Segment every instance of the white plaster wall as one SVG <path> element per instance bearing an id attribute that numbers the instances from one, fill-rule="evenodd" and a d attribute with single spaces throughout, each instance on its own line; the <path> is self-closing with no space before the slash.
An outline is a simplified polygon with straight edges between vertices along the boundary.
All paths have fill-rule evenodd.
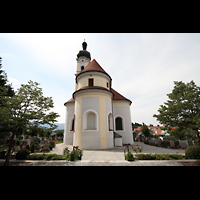
<path id="1" fill-rule="evenodd" d="M 122 138 L 115 138 L 115 146 L 122 146 Z"/>
<path id="2" fill-rule="evenodd" d="M 99 102 L 99 97 L 83 97 L 82 100 L 82 125 L 81 142 L 81 148 L 92 149 L 99 149 L 101 148 L 100 139 L 100 135 L 99 124 L 100 120 L 99 117 L 100 113 Z M 85 115 L 89 112 L 92 112 L 96 114 L 96 118 L 97 122 L 96 130 L 87 130 L 85 129 L 84 120 L 83 118 L 87 116 Z"/>
<path id="3" fill-rule="evenodd" d="M 112 115 L 112 100 L 108 98 L 106 98 L 106 114 L 107 128 L 106 126 L 107 132 L 107 148 L 111 148 L 114 147 L 113 132 L 114 131 L 109 131 L 108 117 L 111 112 Z"/>
<path id="4" fill-rule="evenodd" d="M 73 131 L 70 131 L 71 125 L 70 123 L 72 118 L 74 117 L 74 108 L 67 108 L 66 106 L 66 113 L 65 122 L 64 137 L 64 144 L 67 145 L 72 145 L 73 143 Z"/>
<path id="5" fill-rule="evenodd" d="M 133 141 L 132 131 L 131 118 L 130 110 L 130 106 L 113 106 L 114 123 L 114 131 L 122 136 L 122 143 L 125 144 L 129 143 L 131 144 L 135 143 Z M 123 130 L 117 130 L 116 132 L 115 120 L 116 116 L 117 118 L 118 116 L 123 118 Z"/>
<path id="6" fill-rule="evenodd" d="M 101 74 L 95 75 L 93 74 L 91 77 L 89 73 L 88 76 L 86 73 L 85 75 L 80 77 L 79 79 L 78 77 L 78 87 L 76 88 L 81 89 L 83 87 L 89 86 L 88 85 L 88 79 L 92 78 L 94 80 L 93 82 L 94 86 L 98 86 L 103 87 L 107 89 L 109 89 L 109 87 L 107 87 L 107 81 L 110 85 L 110 80 L 104 75 L 102 76 Z"/>

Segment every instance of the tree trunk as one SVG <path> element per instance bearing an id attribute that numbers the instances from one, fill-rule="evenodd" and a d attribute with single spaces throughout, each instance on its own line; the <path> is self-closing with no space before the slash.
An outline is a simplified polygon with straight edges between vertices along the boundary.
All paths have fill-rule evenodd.
<path id="1" fill-rule="evenodd" d="M 9 164 L 10 154 L 12 149 L 14 137 L 15 133 L 13 131 L 11 138 L 9 147 L 8 151 L 6 155 L 6 159 L 4 165 L 5 166 L 9 166 Z"/>
<path id="2" fill-rule="evenodd" d="M 198 129 L 196 132 L 198 139 L 200 137 L 199 134 Z"/>

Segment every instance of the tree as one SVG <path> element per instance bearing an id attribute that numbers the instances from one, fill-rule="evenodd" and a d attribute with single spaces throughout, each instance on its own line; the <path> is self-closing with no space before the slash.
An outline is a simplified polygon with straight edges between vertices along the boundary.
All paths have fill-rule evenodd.
<path id="1" fill-rule="evenodd" d="M 12 87 L 12 84 L 8 84 L 7 75 L 5 71 L 3 70 L 2 69 L 2 65 L 1 63 L 2 59 L 0 56 L 0 87 L 2 87 L 6 89 L 5 95 L 8 96 L 13 97 L 14 95 L 14 91 Z M 2 91 L 2 88 L 1 89 Z"/>
<path id="2" fill-rule="evenodd" d="M 1 69 L 3 68 L 2 67 L 1 60 L 2 62 L 1 58 L 2 59 L 0 56 L 0 95 L 3 96 L 10 97 L 10 98 L 14 96 L 14 91 L 11 84 L 8 84 L 7 75 L 5 71 Z M 0 140 L 2 140 L 2 142 L 7 135 L 8 137 L 9 131 L 9 127 L 7 126 L 2 126 L 2 124 L 0 124 Z M 2 104 L 2 101 L 0 97 L 0 107 L 1 107 L 5 104 Z"/>
<path id="3" fill-rule="evenodd" d="M 170 98 L 170 99 L 163 103 L 165 104 L 160 106 L 159 111 L 158 109 L 159 114 L 154 114 L 153 117 L 156 117 L 159 122 L 168 126 L 174 127 L 178 127 L 180 131 L 187 130 L 185 133 L 194 131 L 199 138 L 198 128 L 199 130 L 200 126 L 200 87 L 199 87 L 195 84 L 193 80 L 191 82 L 187 83 L 185 83 L 181 81 L 174 81 L 175 86 L 171 93 L 166 95 Z M 177 133 L 177 129 L 176 131 L 172 131 L 172 132 Z M 182 137 L 185 134 L 181 134 Z"/>
<path id="4" fill-rule="evenodd" d="M 63 135 L 64 130 L 57 130 L 56 133 L 57 138 L 58 137 L 62 137 Z"/>
<path id="5" fill-rule="evenodd" d="M 36 126 L 47 124 L 54 130 L 57 126 L 53 123 L 58 121 L 55 119 L 60 116 L 54 112 L 49 112 L 52 107 L 53 109 L 53 102 L 52 97 L 44 97 L 43 95 L 42 88 L 38 87 L 39 83 L 30 80 L 26 85 L 22 84 L 21 87 L 17 91 L 13 98 L 4 95 L 5 91 L 5 87 L 0 94 L 0 100 L 1 104 L 0 109 L 0 126 L 7 126 L 7 130 L 13 133 L 12 134 L 9 148 L 6 157 L 5 165 L 9 165 L 9 159 L 12 147 L 13 140 L 15 135 L 23 132 L 29 126 L 35 125 Z"/>
<path id="6" fill-rule="evenodd" d="M 142 128 L 141 126 L 141 130 L 145 137 L 149 137 L 150 136 L 150 132 L 147 126 L 143 123 Z"/>

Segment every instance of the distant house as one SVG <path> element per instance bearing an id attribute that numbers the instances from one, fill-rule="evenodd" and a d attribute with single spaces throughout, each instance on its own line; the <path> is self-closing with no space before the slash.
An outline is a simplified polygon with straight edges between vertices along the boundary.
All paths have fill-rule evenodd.
<path id="1" fill-rule="evenodd" d="M 55 135 L 56 133 L 57 132 L 52 132 L 51 135 Z"/>
<path id="2" fill-rule="evenodd" d="M 153 135 L 161 135 L 162 130 L 159 128 L 165 127 L 163 126 L 146 126 L 149 128 Z"/>
<path id="3" fill-rule="evenodd" d="M 164 127 L 165 126 L 147 126 L 148 128 L 151 132 L 151 134 L 156 135 L 163 135 L 161 134 L 163 130 L 160 129 Z M 133 131 L 137 132 L 140 136 L 141 132 L 142 134 L 141 127 L 137 127 L 136 129 L 135 127 Z M 172 129 L 175 129 L 177 127 L 172 127 Z"/>

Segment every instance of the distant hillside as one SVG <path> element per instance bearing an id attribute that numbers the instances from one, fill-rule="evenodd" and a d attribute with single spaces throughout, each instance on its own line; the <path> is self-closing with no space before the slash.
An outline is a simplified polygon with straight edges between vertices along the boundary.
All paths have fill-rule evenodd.
<path id="1" fill-rule="evenodd" d="M 133 129 L 141 126 L 143 125 L 135 122 L 135 123 L 136 124 L 132 123 L 132 130 L 135 130 Z"/>
<path id="2" fill-rule="evenodd" d="M 55 125 L 59 126 L 54 130 L 64 130 L 65 123 L 55 123 Z M 45 127 L 49 128 L 50 126 L 45 124 L 45 125 L 42 126 Z"/>
<path id="3" fill-rule="evenodd" d="M 65 123 L 56 123 L 54 124 L 58 126 L 56 130 L 61 129 L 59 130 L 64 130 Z"/>

